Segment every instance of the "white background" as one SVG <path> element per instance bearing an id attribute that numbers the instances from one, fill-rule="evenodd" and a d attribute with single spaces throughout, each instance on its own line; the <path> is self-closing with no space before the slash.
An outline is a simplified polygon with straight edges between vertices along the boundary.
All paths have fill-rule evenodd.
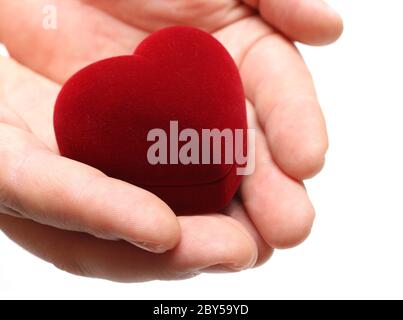
<path id="1" fill-rule="evenodd" d="M 267 265 L 258 269 L 231 275 L 204 275 L 195 279 L 179 282 L 154 282 L 142 284 L 125 285 L 74 277 L 60 271 L 25 252 L 0 234 L 0 298 L 112 298 L 151 299 L 220 298 L 224 299 L 339 298 L 403 298 L 403 71 L 403 18 L 403 2 L 399 0 L 335 0 L 329 2 L 341 12 L 345 20 L 345 34 L 337 44 L 327 48 L 301 48 L 315 78 L 319 94 L 327 119 L 331 142 L 325 170 L 319 177 L 306 183 L 318 213 L 318 217 L 311 238 L 298 248 L 286 251 L 278 251 Z"/>

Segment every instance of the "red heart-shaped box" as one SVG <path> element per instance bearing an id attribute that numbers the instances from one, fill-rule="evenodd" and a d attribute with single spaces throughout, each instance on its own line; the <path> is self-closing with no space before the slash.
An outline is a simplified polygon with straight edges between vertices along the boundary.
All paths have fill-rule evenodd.
<path id="1" fill-rule="evenodd" d="M 54 114 L 54 127 L 61 155 L 84 163 L 99 169 L 109 176 L 123 180 L 150 191 L 160 197 L 178 213 L 214 212 L 226 206 L 231 200 L 239 186 L 241 178 L 236 171 L 238 164 L 202 164 L 202 153 L 206 151 L 200 147 L 200 164 L 150 164 L 147 156 L 149 148 L 156 142 L 146 141 L 150 130 L 157 128 L 165 130 L 169 142 L 172 137 L 170 126 L 172 121 L 178 121 L 179 131 L 190 128 L 196 130 L 202 138 L 202 129 L 237 130 L 247 130 L 244 92 L 237 67 L 226 49 L 208 33 L 189 27 L 172 27 L 154 33 L 141 43 L 133 55 L 116 57 L 94 63 L 75 74 L 63 87 L 56 102 Z M 241 143 L 246 155 L 246 141 L 236 141 L 234 133 L 234 143 Z M 181 141 L 178 148 L 185 144 Z"/>

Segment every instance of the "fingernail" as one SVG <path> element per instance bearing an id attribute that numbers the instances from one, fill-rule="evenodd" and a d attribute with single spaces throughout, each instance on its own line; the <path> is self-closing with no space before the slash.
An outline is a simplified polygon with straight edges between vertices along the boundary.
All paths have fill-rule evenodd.
<path id="1" fill-rule="evenodd" d="M 203 268 L 203 272 L 223 273 L 227 273 L 230 272 L 230 273 L 243 271 L 254 267 L 255 266 L 258 259 L 258 251 L 256 250 L 250 260 L 247 264 L 241 265 L 234 263 L 219 264 L 208 267 L 204 269 Z"/>
<path id="2" fill-rule="evenodd" d="M 224 270 L 226 269 L 231 271 L 234 272 L 238 272 L 243 271 L 249 268 L 245 266 L 234 265 L 232 264 L 226 264 L 228 265 L 223 265 Z"/>
<path id="3" fill-rule="evenodd" d="M 159 253 L 157 254 L 165 253 L 167 250 L 164 246 L 145 242 L 140 242 L 128 241 L 132 244 L 144 250 L 148 251 L 152 253 Z"/>
<path id="4" fill-rule="evenodd" d="M 202 271 L 206 273 L 230 273 L 239 272 L 248 269 L 248 267 L 235 265 L 231 264 L 219 264 L 217 265 L 211 266 L 204 269 Z"/>
<path id="5" fill-rule="evenodd" d="M 185 273 L 177 276 L 175 279 L 176 280 L 186 280 L 194 278 L 200 275 L 202 273 L 200 272 L 188 272 L 190 273 Z"/>
<path id="6" fill-rule="evenodd" d="M 230 264 L 222 265 L 226 268 L 233 271 L 234 272 L 238 272 L 250 269 L 252 266 L 251 262 L 250 264 L 241 266 L 239 265 L 234 264 Z"/>

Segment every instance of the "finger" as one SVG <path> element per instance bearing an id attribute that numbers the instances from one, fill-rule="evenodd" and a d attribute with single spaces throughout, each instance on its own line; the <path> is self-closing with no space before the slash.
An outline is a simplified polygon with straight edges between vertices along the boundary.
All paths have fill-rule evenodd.
<path id="1" fill-rule="evenodd" d="M 245 86 L 246 94 L 255 106 L 259 120 L 265 131 L 273 158 L 282 170 L 296 179 L 301 180 L 312 177 L 322 169 L 328 144 L 325 121 L 318 102 L 311 76 L 302 58 L 294 46 L 280 35 L 273 34 L 261 39 L 248 52 L 241 67 L 241 73 Z"/>
<path id="2" fill-rule="evenodd" d="M 221 29 L 213 34 L 226 48 L 231 55 L 238 67 L 242 66 L 242 62 L 250 48 L 261 39 L 275 32 L 275 30 L 271 28 L 259 17 L 255 15 L 241 20 Z"/>
<path id="3" fill-rule="evenodd" d="M 214 266 L 220 266 L 228 271 L 237 271 L 248 268 L 254 265 L 256 260 L 256 246 L 253 240 L 231 224 L 219 218 L 212 216 L 179 217 L 182 233 L 182 237 L 178 246 L 173 250 L 164 254 L 157 255 L 140 250 L 123 242 L 118 242 L 99 240 L 88 235 L 59 230 L 38 224 L 28 220 L 23 220 L 0 215 L 0 228 L 13 240 L 32 253 L 66 271 L 83 276 L 101 278 L 123 282 L 135 282 L 159 279 L 165 280 L 189 278 Z"/>
<path id="4" fill-rule="evenodd" d="M 27 132 L 5 124 L 0 124 L 0 199 L 3 205 L 37 222 L 63 229 L 75 231 L 86 232 L 101 238 L 110 239 L 122 239 L 145 249 L 155 252 L 163 252 L 174 247 L 179 240 L 180 231 L 176 217 L 172 211 L 160 199 L 148 192 L 121 181 L 109 178 L 98 171 L 82 164 L 53 154 L 43 145 Z"/>
<path id="5" fill-rule="evenodd" d="M 135 29 L 100 11 L 77 0 L 66 1 L 62 0 L 53 0 L 52 4 L 56 9 L 57 25 L 56 30 L 43 28 L 43 22 L 46 17 L 42 10 L 50 3 L 46 0 L 39 0 L 35 1 L 27 0 L 14 1 L 0 0 L 0 41 L 6 45 L 11 56 L 21 63 L 53 80 L 62 83 L 78 70 L 92 62 L 113 56 L 131 53 L 138 43 L 146 36 L 145 32 Z"/>
<path id="6" fill-rule="evenodd" d="M 242 204 L 238 200 L 234 200 L 231 204 L 225 211 L 228 216 L 220 215 L 221 218 L 226 220 L 236 226 L 242 231 L 247 232 L 254 240 L 256 244 L 258 252 L 258 257 L 254 266 L 254 267 L 258 267 L 262 265 L 270 259 L 274 251 L 262 237 L 256 227 L 251 220 L 248 214 Z"/>
<path id="7" fill-rule="evenodd" d="M 255 150 L 256 158 L 256 167 L 254 173 L 249 176 L 245 176 L 240 190 L 243 203 L 251 219 L 261 235 L 269 245 L 275 248 L 286 248 L 294 246 L 302 242 L 310 233 L 315 215 L 314 210 L 303 185 L 289 177 L 281 171 L 272 159 L 263 133 L 258 124 L 253 108 L 249 107 L 248 117 L 250 128 L 254 128 L 256 132 Z"/>
<path id="8" fill-rule="evenodd" d="M 128 24 L 138 28 L 152 32 L 158 29 L 174 25 L 189 25 L 201 28 L 210 31 L 216 30 L 252 14 L 252 10 L 238 1 L 226 0 L 214 1 L 196 0 L 190 1 L 186 0 L 174 1 L 162 1 L 148 0 L 136 1 L 116 0 L 112 2 L 109 0 L 81 0 L 84 2 L 97 7 L 105 11 Z"/>
<path id="9" fill-rule="evenodd" d="M 327 3 L 322 0 L 254 0 L 244 0 L 245 3 L 259 10 L 262 17 L 271 25 L 275 27 L 292 40 L 298 41 L 312 45 L 322 45 L 331 43 L 337 40 L 343 32 L 343 23 L 339 14 L 330 7 Z"/>
<path id="10" fill-rule="evenodd" d="M 0 110 L 6 108 L 14 112 L 20 119 L 24 121 L 24 126 L 19 125 L 14 122 L 6 121 L 2 121 L 31 132 L 50 148 L 53 152 L 57 153 L 58 149 L 53 126 L 53 108 L 55 100 L 60 89 L 60 86 L 22 66 L 10 58 L 0 57 L 0 85 L 1 90 L 0 101 Z"/>

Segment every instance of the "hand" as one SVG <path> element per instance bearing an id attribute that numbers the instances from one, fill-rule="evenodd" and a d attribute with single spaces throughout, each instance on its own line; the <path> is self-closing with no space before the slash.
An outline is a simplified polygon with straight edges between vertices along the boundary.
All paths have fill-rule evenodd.
<path id="1" fill-rule="evenodd" d="M 309 72 L 292 41 L 316 45 L 334 42 L 342 32 L 341 18 L 319 0 L 246 0 L 242 3 L 234 0 L 203 1 L 199 0 L 156 1 L 152 0 L 125 1 L 121 0 L 51 1 L 57 6 L 58 30 L 43 30 L 42 25 L 42 8 L 49 1 L 16 1 L 0 0 L 0 41 L 6 44 L 13 59 L 0 59 L 0 213 L 0 228 L 12 239 L 35 254 L 65 270 L 77 274 L 120 281 L 143 281 L 155 279 L 180 279 L 211 271 L 236 271 L 260 265 L 270 257 L 274 248 L 291 247 L 303 241 L 310 232 L 314 217 L 314 211 L 301 181 L 315 175 L 322 168 L 327 147 L 326 128 Z M 208 30 L 226 46 L 238 64 L 246 91 L 250 126 L 257 129 L 256 153 L 257 159 L 255 174 L 244 178 L 239 195 L 225 212 L 199 216 L 178 217 L 160 200 L 146 191 L 108 177 L 90 167 L 59 156 L 52 126 L 53 105 L 61 84 L 76 71 L 88 64 L 107 57 L 130 53 L 150 32 L 174 24 L 188 24 Z"/>

